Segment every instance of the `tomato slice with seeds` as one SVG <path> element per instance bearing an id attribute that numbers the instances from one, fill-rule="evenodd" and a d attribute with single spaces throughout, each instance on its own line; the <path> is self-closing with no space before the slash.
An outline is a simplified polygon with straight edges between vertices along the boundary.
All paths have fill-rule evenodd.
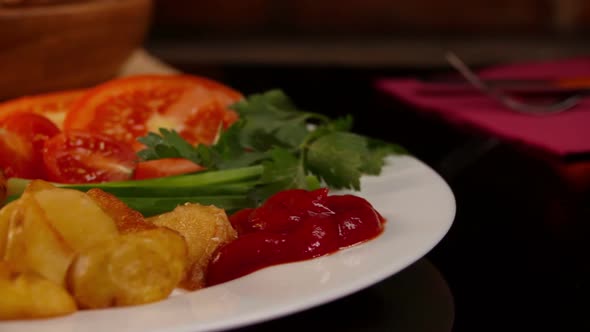
<path id="1" fill-rule="evenodd" d="M 25 112 L 17 112 L 0 119 L 0 127 L 5 128 L 11 131 L 19 134 L 32 143 L 35 151 L 41 155 L 44 143 L 48 139 L 56 135 L 60 132 L 59 128 L 50 120 L 46 117 L 37 113 Z"/>
<path id="2" fill-rule="evenodd" d="M 31 179 L 38 177 L 39 173 L 35 163 L 35 157 L 32 143 L 20 134 L 12 132 L 3 128 L 0 128 L 0 167 L 6 177 L 17 177 Z"/>
<path id="3" fill-rule="evenodd" d="M 6 175 L 10 177 L 35 178 L 43 177 L 42 156 L 42 150 L 45 141 L 59 133 L 60 131 L 55 124 L 45 117 L 38 114 L 27 112 L 16 112 L 8 115 L 0 120 L 0 165 L 4 170 Z"/>
<path id="4" fill-rule="evenodd" d="M 125 143 L 117 141 L 111 137 L 82 131 L 67 131 L 59 134 L 45 142 L 43 153 L 43 161 L 45 165 L 48 180 L 61 183 L 90 183 L 125 180 L 130 179 L 137 161 L 135 152 L 131 146 Z"/>
<path id="5" fill-rule="evenodd" d="M 15 113 L 30 112 L 42 115 L 46 117 L 50 120 L 59 128 L 63 128 L 63 123 L 66 115 L 75 101 L 79 99 L 84 94 L 85 90 L 84 89 L 73 90 L 29 96 L 19 98 L 0 103 L 0 120 L 1 120 Z"/>
<path id="6" fill-rule="evenodd" d="M 143 147 L 136 139 L 150 132 L 158 132 L 158 128 L 167 128 L 176 130 L 192 144 L 212 144 L 218 136 L 220 129 L 226 128 L 238 118 L 234 111 L 229 110 L 228 106 L 243 98 L 240 93 L 216 81 L 192 75 L 142 75 L 113 80 L 96 87 L 82 97 L 67 115 L 64 124 L 66 130 L 76 129 L 105 134 L 119 140 L 133 145 L 136 150 Z"/>

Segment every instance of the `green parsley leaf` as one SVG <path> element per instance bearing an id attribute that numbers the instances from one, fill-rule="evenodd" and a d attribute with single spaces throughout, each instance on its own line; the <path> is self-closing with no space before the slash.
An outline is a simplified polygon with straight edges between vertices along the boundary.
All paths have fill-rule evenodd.
<path id="1" fill-rule="evenodd" d="M 361 170 L 364 163 L 364 159 L 369 153 L 366 138 L 356 134 L 345 132 L 334 132 L 318 138 L 309 145 L 307 153 L 307 163 L 309 170 L 327 183 L 331 187 L 338 189 L 348 188 L 360 190 L 360 177 L 362 174 Z"/>
<path id="2" fill-rule="evenodd" d="M 361 172 L 372 175 L 376 175 L 380 174 L 383 166 L 384 166 L 386 157 L 393 154 L 407 154 L 407 151 L 398 145 L 371 138 L 367 139 L 369 149 L 369 153 L 364 156 L 363 163 L 361 167 Z"/>
<path id="3" fill-rule="evenodd" d="M 201 157 L 196 149 L 185 140 L 175 131 L 162 128 L 160 128 L 160 135 L 153 133 L 148 133 L 148 135 L 144 137 L 138 138 L 139 142 L 145 144 L 146 148 L 138 152 L 138 156 L 143 160 L 150 160 L 166 158 L 186 158 L 198 164 L 202 163 Z"/>
<path id="4" fill-rule="evenodd" d="M 242 142 L 245 147 L 261 150 L 262 149 L 269 149 L 275 146 L 279 146 L 287 148 L 297 148 L 298 146 L 311 131 L 307 124 L 310 119 L 325 122 L 330 121 L 327 117 L 317 114 L 298 110 L 288 96 L 279 90 L 272 90 L 262 94 L 255 94 L 231 106 L 240 116 L 244 121 Z"/>
<path id="5" fill-rule="evenodd" d="M 300 159 L 287 150 L 282 148 L 275 148 L 269 152 L 271 158 L 263 162 L 264 170 L 260 180 L 262 184 L 252 192 L 250 197 L 257 201 L 261 202 L 278 191 L 296 188 L 312 190 L 320 187 L 319 179 L 312 175 L 306 175 L 303 165 Z"/>

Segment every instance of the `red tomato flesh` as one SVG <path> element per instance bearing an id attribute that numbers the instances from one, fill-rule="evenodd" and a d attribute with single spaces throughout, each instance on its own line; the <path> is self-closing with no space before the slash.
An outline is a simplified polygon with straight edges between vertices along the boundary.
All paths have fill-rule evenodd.
<path id="1" fill-rule="evenodd" d="M 37 178 L 43 178 L 42 155 L 42 150 L 45 141 L 54 136 L 60 132 L 56 125 L 44 116 L 35 113 L 25 112 L 14 112 L 0 119 L 0 166 L 4 169 L 5 173 L 8 177 Z"/>
<path id="2" fill-rule="evenodd" d="M 0 126 L 23 136 L 26 140 L 31 141 L 36 152 L 41 153 L 43 148 L 44 142 L 48 139 L 60 133 L 59 128 L 45 116 L 39 114 L 27 112 L 14 113 L 0 120 Z"/>
<path id="3" fill-rule="evenodd" d="M 136 139 L 145 135 L 149 132 L 158 132 L 159 128 L 174 129 L 192 144 L 212 144 L 218 136 L 220 130 L 229 126 L 238 117 L 226 107 L 243 98 L 240 93 L 218 82 L 201 77 L 186 75 L 144 75 L 113 80 L 96 87 L 87 93 L 74 105 L 66 117 L 64 127 L 68 130 L 75 129 L 104 134 L 133 145 L 136 150 L 143 147 Z"/>
<path id="4" fill-rule="evenodd" d="M 21 135 L 2 128 L 0 128 L 0 167 L 6 177 L 17 177 L 30 179 L 37 178 L 39 174 L 38 168 L 36 166 L 33 146 L 31 142 L 27 141 L 26 138 Z"/>
<path id="5" fill-rule="evenodd" d="M 366 199 L 352 195 L 328 195 L 328 189 L 309 191 L 294 189 L 280 192 L 271 197 L 261 207 L 240 210 L 229 217 L 230 221 L 239 234 L 239 238 L 219 248 L 208 267 L 207 284 L 213 285 L 225 282 L 271 265 L 309 259 L 329 254 L 341 249 L 372 239 L 382 233 L 385 221 Z"/>
<path id="6" fill-rule="evenodd" d="M 38 114 L 46 117 L 55 124 L 58 128 L 62 128 L 64 119 L 72 104 L 84 94 L 85 90 L 69 90 L 57 92 L 23 97 L 0 103 L 0 121 L 6 117 L 16 113 L 20 113 L 25 112 Z"/>
<path id="7" fill-rule="evenodd" d="M 43 159 L 47 172 L 47 176 L 50 181 L 62 183 L 90 183 L 125 180 L 130 179 L 137 161 L 135 152 L 130 145 L 115 140 L 107 136 L 80 131 L 68 131 L 57 135 L 45 142 L 43 153 Z"/>

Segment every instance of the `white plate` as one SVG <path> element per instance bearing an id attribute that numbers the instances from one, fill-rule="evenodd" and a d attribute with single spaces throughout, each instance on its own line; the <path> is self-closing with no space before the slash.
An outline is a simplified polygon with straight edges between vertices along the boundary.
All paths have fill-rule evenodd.
<path id="1" fill-rule="evenodd" d="M 331 301 L 370 286 L 396 273 L 424 256 L 442 239 L 452 224 L 455 213 L 455 200 L 452 192 L 443 179 L 429 167 L 412 156 L 391 157 L 379 177 L 362 177 L 362 192 L 356 194 L 369 200 L 375 207 L 388 220 L 384 232 L 375 239 L 357 246 L 317 259 L 271 267 L 232 281 L 191 293 L 176 294 L 165 300 L 151 304 L 124 308 L 84 311 L 65 317 L 45 320 L 4 322 L 0 324 L 0 332 L 24 331 L 53 331 L 58 332 L 81 331 L 139 331 L 143 332 L 214 331 L 239 327 L 283 316 Z"/>

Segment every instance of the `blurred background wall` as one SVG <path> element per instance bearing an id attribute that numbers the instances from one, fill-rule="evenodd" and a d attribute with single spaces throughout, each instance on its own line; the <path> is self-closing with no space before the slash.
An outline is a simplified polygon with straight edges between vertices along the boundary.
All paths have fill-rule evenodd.
<path id="1" fill-rule="evenodd" d="M 583 31 L 590 26 L 590 1 L 582 0 L 420 0 L 405 1 L 385 0 L 230 0 L 209 1 L 188 0 L 156 0 L 158 27 L 190 27 L 203 32 L 220 33 L 266 33 L 270 32 L 295 33 L 329 33 L 340 34 L 344 33 L 367 34 L 397 34 L 405 32 L 420 33 L 534 33 L 553 32 L 566 33 Z"/>
<path id="2" fill-rule="evenodd" d="M 189 0 L 156 0 L 154 22 L 150 36 L 151 45 L 164 56 L 178 60 L 192 53 L 193 60 L 213 58 L 228 62 L 253 61 L 340 63 L 355 63 L 361 65 L 377 65 L 392 64 L 412 66 L 427 66 L 442 62 L 440 55 L 447 48 L 461 53 L 468 61 L 481 63 L 509 60 L 556 57 L 587 54 L 589 45 L 586 35 L 590 27 L 590 0 L 414 0 L 410 1 L 372 0 L 227 0 L 211 1 Z"/>

